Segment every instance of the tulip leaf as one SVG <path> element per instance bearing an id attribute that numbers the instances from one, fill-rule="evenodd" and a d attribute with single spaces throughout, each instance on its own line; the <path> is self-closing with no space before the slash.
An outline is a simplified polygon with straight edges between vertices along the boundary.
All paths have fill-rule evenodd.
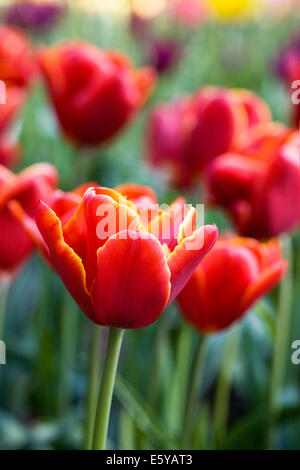
<path id="1" fill-rule="evenodd" d="M 168 435 L 167 429 L 155 414 L 153 410 L 149 406 L 140 396 L 137 391 L 130 386 L 125 379 L 118 375 L 116 381 L 115 392 L 117 397 L 121 403 L 135 422 L 138 427 L 143 431 L 150 441 L 162 448 L 176 448 L 177 446 L 172 437 Z"/>

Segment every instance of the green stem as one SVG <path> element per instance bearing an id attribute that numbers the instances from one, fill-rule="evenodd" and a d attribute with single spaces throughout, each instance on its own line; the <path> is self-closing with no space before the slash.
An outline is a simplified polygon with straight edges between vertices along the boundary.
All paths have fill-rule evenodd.
<path id="1" fill-rule="evenodd" d="M 97 402 L 97 393 L 100 381 L 100 367 L 101 347 L 102 328 L 96 324 L 92 324 L 91 333 L 91 347 L 89 361 L 88 393 L 87 395 L 86 414 L 85 433 L 84 448 L 87 450 L 91 449 L 92 443 L 93 434 L 94 426 L 95 410 Z"/>
<path id="2" fill-rule="evenodd" d="M 239 341 L 240 331 L 240 326 L 236 326 L 234 331 L 230 332 L 227 336 L 218 380 L 215 399 L 214 420 L 214 434 L 217 447 L 221 445 L 225 436 L 229 411 L 230 393 L 233 375 L 235 360 Z"/>
<path id="3" fill-rule="evenodd" d="M 106 446 L 107 435 L 109 420 L 113 391 L 117 368 L 124 330 L 122 330 L 111 328 L 109 333 L 109 337 L 101 383 L 99 391 L 94 431 L 92 450 L 105 450 Z"/>
<path id="4" fill-rule="evenodd" d="M 71 182 L 74 188 L 75 187 L 79 186 L 89 181 L 92 167 L 95 159 L 95 150 L 79 147 L 74 148 L 74 156 L 73 177 Z"/>
<path id="5" fill-rule="evenodd" d="M 278 403 L 279 397 L 285 378 L 287 355 L 289 348 L 289 341 L 291 332 L 292 312 L 293 288 L 293 255 L 291 239 L 287 236 L 282 237 L 282 249 L 284 258 L 288 261 L 289 266 L 288 271 L 282 281 L 280 286 L 279 301 L 279 308 L 276 329 L 276 334 L 270 384 L 269 401 L 269 407 L 267 421 L 267 444 L 268 448 L 272 448 L 274 423 L 278 409 Z"/>
<path id="6" fill-rule="evenodd" d="M 182 440 L 184 448 L 188 444 L 191 433 L 194 428 L 195 410 L 195 406 L 196 400 L 200 385 L 202 379 L 205 360 L 206 338 L 205 337 L 201 338 L 199 335 L 197 348 L 193 363 L 192 370 L 189 392 L 184 423 L 183 428 L 183 433 Z"/>
<path id="7" fill-rule="evenodd" d="M 153 350 L 153 354 L 151 360 L 150 370 L 151 372 L 149 376 L 150 380 L 148 384 L 148 388 L 147 401 L 151 407 L 155 408 L 157 401 L 158 393 L 159 389 L 160 369 L 160 361 L 162 353 L 162 347 L 167 336 L 169 323 L 170 323 L 168 315 L 164 314 L 159 322 L 158 326 Z"/>
<path id="8" fill-rule="evenodd" d="M 178 336 L 176 348 L 176 364 L 173 379 L 170 388 L 167 413 L 167 420 L 168 430 L 174 435 L 179 435 L 181 430 L 184 416 L 184 406 L 186 402 L 187 386 L 190 369 L 190 361 L 192 345 L 192 331 L 184 322 L 181 326 Z"/>
<path id="9" fill-rule="evenodd" d="M 66 293 L 63 302 L 62 310 L 60 313 L 60 352 L 58 392 L 58 401 L 57 405 L 58 409 L 58 415 L 60 416 L 68 411 L 71 403 L 71 382 L 70 377 L 74 363 L 76 343 L 77 324 L 78 318 L 76 305 L 69 293 Z"/>
<path id="10" fill-rule="evenodd" d="M 119 425 L 119 446 L 120 450 L 132 450 L 136 449 L 135 438 L 135 424 L 132 418 L 126 409 L 122 408 L 120 412 Z"/>

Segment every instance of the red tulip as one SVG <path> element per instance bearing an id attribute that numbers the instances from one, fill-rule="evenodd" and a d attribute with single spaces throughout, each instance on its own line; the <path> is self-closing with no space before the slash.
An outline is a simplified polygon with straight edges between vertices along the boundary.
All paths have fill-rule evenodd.
<path id="1" fill-rule="evenodd" d="M 175 0 L 172 4 L 172 11 L 174 15 L 178 22 L 187 27 L 195 27 L 202 23 L 207 19 L 209 15 L 208 8 L 206 2 L 197 0 Z"/>
<path id="2" fill-rule="evenodd" d="M 170 207 L 168 211 L 162 211 L 145 226 L 140 215 L 141 210 L 149 210 L 149 200 L 146 195 L 146 204 L 138 209 L 134 203 L 124 197 L 127 191 L 134 195 L 134 199 L 141 201 L 145 196 L 145 188 L 131 185 L 123 188 L 123 196 L 115 190 L 97 187 L 88 189 L 74 214 L 63 224 L 58 214 L 43 202 L 39 203 L 36 219 L 37 225 L 49 251 L 53 264 L 71 294 L 80 307 L 91 320 L 99 324 L 119 328 L 138 328 L 148 326 L 158 318 L 168 303 L 174 299 L 186 283 L 197 265 L 214 244 L 217 236 L 217 228 L 213 226 L 206 226 L 196 230 L 190 222 L 194 220 L 195 210 L 191 209 L 184 215 L 182 200 Z M 168 239 L 164 231 L 165 221 L 174 221 Z M 190 249 L 190 244 L 203 237 L 202 242 Z"/>
<path id="3" fill-rule="evenodd" d="M 1 227 L 0 236 L 0 272 L 6 272 L 12 274 L 18 269 L 32 251 L 33 245 L 31 239 L 26 232 L 21 224 L 10 211 L 9 204 L 14 200 L 18 202 L 26 214 L 33 218 L 37 204 L 40 199 L 46 199 L 56 185 L 57 175 L 55 168 L 49 164 L 41 163 L 27 168 L 17 175 L 14 174 L 5 167 L 0 166 L 0 223 Z"/>
<path id="4" fill-rule="evenodd" d="M 274 240 L 264 244 L 250 238 L 233 238 L 231 239 L 218 240 L 214 247 L 198 267 L 178 297 L 179 306 L 184 317 L 196 328 L 206 333 L 213 333 L 228 327 L 243 316 L 255 301 L 262 297 L 277 284 L 286 270 L 287 264 L 281 257 L 280 248 L 278 242 Z"/>
<path id="5" fill-rule="evenodd" d="M 0 164 L 9 168 L 13 168 L 15 166 L 19 159 L 20 155 L 20 147 L 17 142 L 8 135 L 4 134 L 5 135 L 0 135 Z"/>
<path id="6" fill-rule="evenodd" d="M 235 89 L 234 92 L 239 97 L 243 104 L 247 114 L 248 120 L 248 127 L 250 128 L 256 124 L 268 122 L 272 120 L 272 116 L 271 111 L 269 107 L 266 102 L 253 92 L 245 89 Z"/>
<path id="7" fill-rule="evenodd" d="M 0 80 L 4 81 L 7 85 L 27 86 L 36 74 L 36 67 L 32 50 L 26 36 L 22 32 L 15 28 L 8 26 L 0 26 Z"/>
<path id="8" fill-rule="evenodd" d="M 153 165 L 160 167 L 164 166 L 171 170 L 173 183 L 180 186 L 189 186 L 198 178 L 201 173 L 214 158 L 235 148 L 246 132 L 254 123 L 267 120 L 270 115 L 267 105 L 254 94 L 243 90 L 230 90 L 205 87 L 193 96 L 184 99 L 178 102 L 158 106 L 150 116 L 148 130 L 147 143 L 149 156 Z"/>
<path id="9" fill-rule="evenodd" d="M 253 129 L 253 133 L 244 148 L 237 153 L 228 153 L 219 157 L 212 163 L 207 175 L 208 190 L 212 202 L 228 209 L 238 229 L 240 234 L 262 239 L 272 237 L 293 229 L 300 223 L 300 176 L 299 155 L 300 145 L 298 136 L 292 135 L 289 130 L 280 125 L 272 124 L 265 128 Z"/>
<path id="10" fill-rule="evenodd" d="M 153 70 L 146 68 L 139 70 L 134 69 L 126 57 L 116 52 L 102 50 L 91 44 L 81 41 L 74 41 L 65 43 L 46 49 L 40 53 L 39 60 L 59 122 L 65 134 L 77 144 L 93 146 L 107 141 L 116 135 L 143 104 L 148 97 L 154 85 L 155 77 Z"/>

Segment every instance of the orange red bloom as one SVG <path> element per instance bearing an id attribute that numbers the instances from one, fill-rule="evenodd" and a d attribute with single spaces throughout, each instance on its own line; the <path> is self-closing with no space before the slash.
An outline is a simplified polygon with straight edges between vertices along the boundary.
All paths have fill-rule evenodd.
<path id="1" fill-rule="evenodd" d="M 46 199 L 56 185 L 57 175 L 55 168 L 49 164 L 41 163 L 27 168 L 17 175 L 13 174 L 10 170 L 0 165 L 0 223 L 1 227 L 0 236 L 0 273 L 5 273 L 13 274 L 21 265 L 32 251 L 33 245 L 32 241 L 21 224 L 10 211 L 9 204 L 14 200 L 18 202 L 26 214 L 33 218 L 37 204 L 40 199 Z"/>
<path id="2" fill-rule="evenodd" d="M 259 242 L 253 239 L 236 237 L 228 239 L 219 239 L 213 248 L 204 259 L 192 276 L 187 284 L 178 297 L 178 302 L 183 316 L 196 328 L 206 333 L 212 333 L 222 330 L 241 318 L 256 300 L 263 296 L 277 284 L 285 272 L 287 264 L 281 257 L 280 247 L 277 241 L 273 240 L 265 244 Z"/>
<path id="3" fill-rule="evenodd" d="M 210 201 L 227 209 L 231 215 L 240 234 L 262 239 L 272 237 L 293 229 L 300 223 L 300 169 L 299 160 L 300 144 L 297 132 L 293 133 L 282 125 L 274 124 L 255 126 L 240 151 L 226 154 L 217 158 L 210 166 L 207 176 Z"/>
<path id="4" fill-rule="evenodd" d="M 189 186 L 195 181 L 210 162 L 218 156 L 235 148 L 246 131 L 256 123 L 268 121 L 271 117 L 270 109 L 262 100 L 253 93 L 243 90 L 233 90 L 204 87 L 193 96 L 187 97 L 177 102 L 157 106 L 150 116 L 148 128 L 147 144 L 149 157 L 153 165 L 160 167 L 166 167 L 170 172 L 174 185 Z"/>
<path id="5" fill-rule="evenodd" d="M 87 190 L 74 214 L 63 222 L 55 211 L 43 202 L 39 204 L 36 217 L 37 225 L 49 251 L 53 264 L 72 296 L 87 316 L 96 323 L 117 328 L 140 328 L 150 325 L 158 318 L 168 303 L 174 299 L 187 282 L 195 268 L 215 243 L 218 229 L 214 226 L 207 226 L 195 229 L 195 209 L 190 208 L 185 214 L 183 201 L 179 200 L 166 211 L 155 211 L 148 225 L 144 224 L 143 211 L 149 212 L 151 198 L 156 196 L 146 188 L 135 185 L 124 185 L 120 189 L 123 195 L 115 190 L 101 187 L 92 187 Z M 166 220 L 174 222 L 167 238 L 164 230 Z M 126 198 L 128 193 L 138 205 Z"/>
<path id="6" fill-rule="evenodd" d="M 0 80 L 4 81 L 6 85 L 21 86 L 27 86 L 36 74 L 37 69 L 32 51 L 28 40 L 24 33 L 13 27 L 7 26 L 0 26 Z"/>
<path id="7" fill-rule="evenodd" d="M 39 61 L 61 127 L 66 136 L 79 145 L 97 145 L 107 141 L 116 135 L 132 117 L 147 99 L 154 85 L 155 75 L 151 68 L 145 68 L 138 70 L 133 67 L 127 57 L 117 52 L 101 50 L 94 45 L 81 41 L 74 41 L 65 43 L 42 50 L 39 56 Z"/>

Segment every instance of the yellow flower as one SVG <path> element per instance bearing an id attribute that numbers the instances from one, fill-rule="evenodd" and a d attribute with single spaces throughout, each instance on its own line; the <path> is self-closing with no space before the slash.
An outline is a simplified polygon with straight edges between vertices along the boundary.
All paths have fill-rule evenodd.
<path id="1" fill-rule="evenodd" d="M 222 18 L 227 20 L 250 16 L 251 16 L 257 6 L 262 3 L 260 0 L 207 0 L 208 3 L 212 8 L 216 15 Z"/>

